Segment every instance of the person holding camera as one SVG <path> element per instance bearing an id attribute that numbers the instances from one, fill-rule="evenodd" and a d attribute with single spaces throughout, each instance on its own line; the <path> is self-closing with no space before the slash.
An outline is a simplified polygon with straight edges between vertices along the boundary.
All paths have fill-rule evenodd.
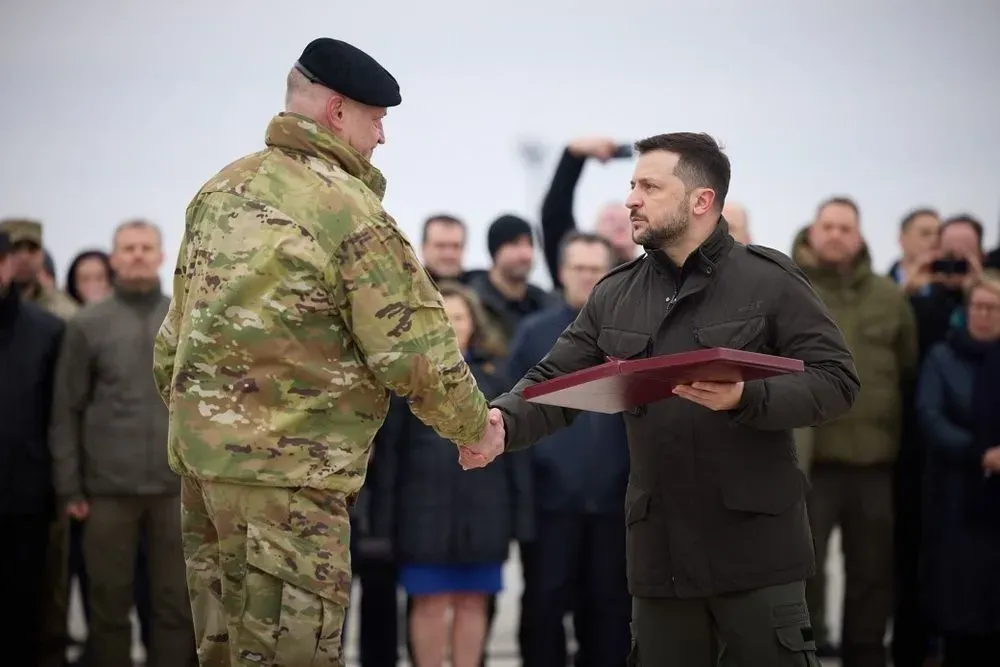
<path id="1" fill-rule="evenodd" d="M 920 359 L 935 344 L 943 341 L 951 328 L 963 326 L 963 313 L 964 293 L 983 276 L 983 241 L 984 229 L 982 223 L 969 214 L 960 214 L 947 219 L 941 224 L 937 251 L 929 254 L 925 259 L 906 279 L 902 286 L 909 295 L 918 324 Z"/>

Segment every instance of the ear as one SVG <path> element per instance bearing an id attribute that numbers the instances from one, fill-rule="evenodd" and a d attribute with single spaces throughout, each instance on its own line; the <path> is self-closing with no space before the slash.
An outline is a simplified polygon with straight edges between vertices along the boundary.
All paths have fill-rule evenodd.
<path id="1" fill-rule="evenodd" d="M 715 200 L 715 192 L 707 188 L 699 188 L 693 192 L 694 198 L 691 207 L 693 215 L 700 216 L 707 214 L 713 207 Z"/>
<path id="2" fill-rule="evenodd" d="M 345 106 L 345 98 L 334 93 L 327 101 L 325 110 L 329 122 L 332 129 L 336 131 L 342 131 L 344 126 Z"/>

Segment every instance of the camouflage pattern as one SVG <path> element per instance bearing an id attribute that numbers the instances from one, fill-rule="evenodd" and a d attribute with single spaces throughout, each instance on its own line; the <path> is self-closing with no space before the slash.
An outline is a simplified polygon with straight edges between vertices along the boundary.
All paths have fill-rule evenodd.
<path id="1" fill-rule="evenodd" d="M 279 667 L 342 667 L 345 663 L 340 642 L 350 594 L 349 519 L 344 493 L 311 489 L 266 488 L 182 478 L 182 535 L 200 666 L 209 667 L 252 664 Z"/>
<path id="2" fill-rule="evenodd" d="M 38 283 L 22 288 L 20 293 L 23 300 L 27 302 L 32 302 L 65 321 L 71 319 L 79 308 L 78 304 L 64 292 L 57 290 L 46 290 Z M 35 220 L 18 218 L 11 218 L 0 221 L 0 231 L 6 233 L 11 243 L 29 242 L 35 244 L 41 248 L 43 244 L 43 228 L 41 223 Z"/>
<path id="3" fill-rule="evenodd" d="M 0 221 L 0 232 L 6 233 L 11 243 L 15 244 L 26 241 L 38 245 L 40 248 L 43 244 L 43 228 L 41 222 L 32 219 L 14 218 L 10 218 Z"/>
<path id="4" fill-rule="evenodd" d="M 170 412 L 169 459 L 172 469 L 183 476 L 256 485 L 306 487 L 356 494 L 364 481 L 372 438 L 387 415 L 390 390 L 408 398 L 413 412 L 444 437 L 461 445 L 477 442 L 486 428 L 488 406 L 459 350 L 438 291 L 393 219 L 381 208 L 386 179 L 366 159 L 315 122 L 287 112 L 272 119 L 265 138 L 267 148 L 230 164 L 204 186 L 188 207 L 185 232 L 176 267 L 171 307 L 155 343 L 154 377 Z"/>
<path id="5" fill-rule="evenodd" d="M 39 285 L 34 285 L 31 289 L 22 290 L 21 295 L 24 300 L 32 302 L 65 321 L 72 319 L 79 309 L 79 305 L 70 297 L 63 292 L 55 289 L 45 290 Z"/>

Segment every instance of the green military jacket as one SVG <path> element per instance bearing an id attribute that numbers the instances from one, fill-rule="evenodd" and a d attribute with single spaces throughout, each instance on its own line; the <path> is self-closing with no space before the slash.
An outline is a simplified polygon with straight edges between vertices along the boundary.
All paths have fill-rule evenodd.
<path id="1" fill-rule="evenodd" d="M 813 463 L 834 462 L 855 465 L 867 465 L 895 461 L 901 446 L 904 396 L 915 380 L 918 358 L 916 322 L 908 300 L 894 282 L 873 272 L 868 248 L 863 248 L 849 272 L 841 273 L 819 266 L 807 242 L 807 230 L 802 230 L 795 239 L 792 256 L 810 281 L 841 330 L 854 359 L 861 381 L 860 395 L 850 410 L 844 416 L 812 430 L 810 435 L 797 434 L 797 442 L 808 446 L 809 452 L 803 452 Z"/>
<path id="2" fill-rule="evenodd" d="M 264 150 L 239 159 L 207 182 L 189 205 L 175 273 L 171 306 L 155 341 L 154 380 L 169 408 L 169 462 L 178 474 L 246 484 L 320 488 L 352 494 L 359 490 L 365 477 L 372 439 L 387 414 L 390 391 L 406 397 L 414 414 L 446 438 L 463 445 L 479 440 L 486 426 L 488 406 L 460 352 L 439 293 L 394 220 L 382 208 L 385 178 L 362 156 L 313 120 L 282 112 L 268 124 Z"/>

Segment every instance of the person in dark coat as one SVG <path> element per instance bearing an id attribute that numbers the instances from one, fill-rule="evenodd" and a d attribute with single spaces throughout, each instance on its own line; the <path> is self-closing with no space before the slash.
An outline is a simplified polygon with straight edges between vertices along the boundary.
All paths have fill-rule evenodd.
<path id="1" fill-rule="evenodd" d="M 805 580 L 815 574 L 816 562 L 805 502 L 806 482 L 797 464 L 792 430 L 821 425 L 850 411 L 861 384 L 842 333 L 802 273 L 787 256 L 773 249 L 736 244 L 721 213 L 730 180 L 730 162 L 711 136 L 693 133 L 670 133 L 637 141 L 638 158 L 628 199 L 635 238 L 647 254 L 610 272 L 598 283 L 573 323 L 560 336 L 550 351 L 508 393 L 490 402 L 503 416 L 507 452 L 521 451 L 572 423 L 579 410 L 527 401 L 524 394 L 528 387 L 616 359 L 629 360 L 722 347 L 795 358 L 803 361 L 803 372 L 744 382 L 697 382 L 673 386 L 674 397 L 628 408 L 624 415 L 630 453 L 630 477 L 625 500 L 627 576 L 633 604 L 631 665 L 716 665 L 721 642 L 733 664 L 778 667 L 816 663 L 816 646 L 805 598 Z"/>
<path id="2" fill-rule="evenodd" d="M 22 300 L 13 285 L 12 245 L 6 233 L 0 231 L 0 404 L 4 412 L 0 422 L 0 533 L 5 541 L 0 553 L 0 599 L 5 601 L 8 613 L 4 614 L 3 633 L 7 639 L 3 663 L 28 667 L 39 666 L 45 637 L 42 621 L 44 599 L 39 596 L 46 573 L 46 556 L 49 545 L 49 526 L 55 515 L 48 436 L 48 427 L 56 361 L 64 326 L 61 319 L 36 305 Z"/>
<path id="3" fill-rule="evenodd" d="M 931 350 L 922 371 L 917 397 L 917 412 L 925 440 L 926 458 L 924 485 L 924 605 L 929 618 L 944 638 L 945 664 L 949 667 L 1000 663 L 1000 518 L 1000 494 L 995 486 L 1000 480 L 1000 425 L 995 420 L 1000 397 L 1000 280 L 986 276 L 970 289 L 966 311 L 966 326 L 950 331 L 945 342 L 939 343 Z"/>
<path id="4" fill-rule="evenodd" d="M 532 520 L 528 460 L 524 457 L 503 457 L 481 469 L 462 471 L 455 445 L 439 436 L 412 414 L 403 398 L 393 397 L 388 416 L 374 443 L 376 504 L 372 529 L 375 536 L 391 536 L 399 573 L 399 581 L 413 601 L 409 630 L 415 662 L 422 667 L 440 667 L 449 653 L 454 667 L 476 667 L 482 661 L 487 625 L 488 598 L 502 590 L 502 570 L 512 539 L 530 539 Z M 458 340 L 480 388 L 488 398 L 496 397 L 510 385 L 495 361 L 496 344 L 486 338 L 482 309 L 473 293 L 457 284 L 441 283 L 441 294 Z M 447 614 L 453 612 L 452 628 L 449 633 Z"/>

